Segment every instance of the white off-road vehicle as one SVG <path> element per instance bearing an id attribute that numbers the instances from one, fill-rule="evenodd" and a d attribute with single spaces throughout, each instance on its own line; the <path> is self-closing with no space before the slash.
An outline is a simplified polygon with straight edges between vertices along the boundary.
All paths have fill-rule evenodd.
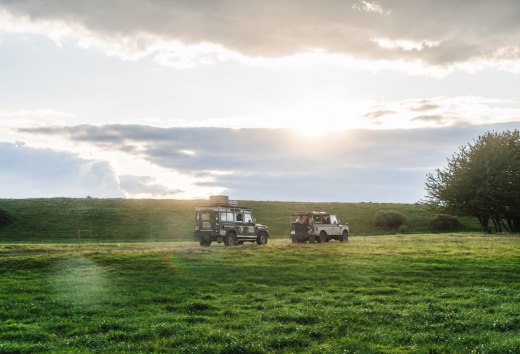
<path id="1" fill-rule="evenodd" d="M 327 242 L 332 239 L 347 243 L 349 235 L 349 229 L 348 224 L 341 224 L 336 215 L 323 212 L 311 211 L 309 212 L 302 212 L 292 215 L 290 232 L 291 238 L 293 243 L 303 243 L 308 242 L 313 243 L 317 242 L 322 243 Z"/>

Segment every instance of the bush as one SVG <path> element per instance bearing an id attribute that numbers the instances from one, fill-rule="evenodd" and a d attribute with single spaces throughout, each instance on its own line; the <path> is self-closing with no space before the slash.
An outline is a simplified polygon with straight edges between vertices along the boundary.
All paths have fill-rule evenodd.
<path id="1" fill-rule="evenodd" d="M 438 214 L 430 223 L 430 227 L 433 231 L 442 232 L 454 231 L 459 230 L 462 226 L 458 218 L 452 215 L 444 214 Z"/>
<path id="2" fill-rule="evenodd" d="M 392 228 L 398 228 L 403 225 L 407 224 L 407 219 L 402 213 L 394 211 L 378 211 L 375 215 L 375 225 L 379 227 Z"/>
<path id="3" fill-rule="evenodd" d="M 409 225 L 404 224 L 402 225 L 398 228 L 398 232 L 402 234 L 410 233 L 411 231 L 409 227 L 407 226 Z"/>

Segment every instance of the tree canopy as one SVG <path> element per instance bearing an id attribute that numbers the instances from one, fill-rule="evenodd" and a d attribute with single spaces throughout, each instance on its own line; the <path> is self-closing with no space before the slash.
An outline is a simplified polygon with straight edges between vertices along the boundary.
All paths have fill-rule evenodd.
<path id="1" fill-rule="evenodd" d="M 443 169 L 437 169 L 435 173 L 427 175 L 426 188 L 429 202 L 436 204 L 451 212 L 477 217 L 486 232 L 491 232 L 492 228 L 497 232 L 520 232 L 520 132 L 516 129 L 512 131 L 494 132 L 488 132 L 481 136 L 473 142 L 461 147 L 448 161 L 447 167 Z"/>

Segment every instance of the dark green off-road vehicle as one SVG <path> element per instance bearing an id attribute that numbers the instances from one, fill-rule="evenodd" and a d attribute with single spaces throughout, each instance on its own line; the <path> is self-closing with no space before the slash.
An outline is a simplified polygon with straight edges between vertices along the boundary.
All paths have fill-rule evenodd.
<path id="1" fill-rule="evenodd" d="M 231 202 L 224 196 L 218 196 L 218 198 L 210 198 L 210 206 L 195 208 L 195 215 L 194 236 L 201 246 L 210 246 L 212 242 L 224 243 L 227 246 L 232 246 L 246 242 L 255 242 L 260 245 L 267 244 L 269 236 L 268 227 L 261 224 L 257 224 L 250 208 L 240 207 L 235 203 Z"/>

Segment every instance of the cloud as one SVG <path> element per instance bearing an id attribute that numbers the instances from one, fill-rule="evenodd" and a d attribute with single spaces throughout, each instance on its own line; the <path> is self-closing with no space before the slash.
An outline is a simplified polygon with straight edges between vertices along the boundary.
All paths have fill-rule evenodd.
<path id="1" fill-rule="evenodd" d="M 385 14 L 388 15 L 390 14 L 390 11 L 385 11 L 382 6 L 378 2 L 374 1 L 370 1 L 362 0 L 361 1 L 355 2 L 352 8 L 358 10 L 368 12 L 372 12 L 377 13 L 381 15 Z"/>
<path id="2" fill-rule="evenodd" d="M 74 153 L 85 161 L 104 162 L 116 179 L 118 193 L 129 197 L 184 198 L 203 197 L 211 193 L 239 194 L 251 198 L 276 198 L 274 190 L 281 190 L 277 199 L 305 199 L 297 193 L 296 187 L 331 180 L 325 192 L 317 191 L 307 195 L 317 200 L 324 195 L 332 196 L 339 190 L 339 197 L 346 200 L 351 196 L 364 194 L 368 197 L 357 200 L 388 201 L 395 196 L 390 187 L 407 189 L 405 174 L 415 177 L 408 193 L 403 192 L 398 201 L 416 201 L 423 188 L 423 183 L 418 176 L 441 166 L 458 147 L 492 127 L 519 127 L 520 109 L 516 101 L 482 97 L 464 96 L 421 98 L 393 101 L 366 101 L 356 107 L 347 102 L 343 105 L 357 114 L 350 115 L 335 108 L 330 111 L 336 115 L 331 118 L 327 111 L 311 110 L 305 105 L 301 111 L 303 115 L 294 114 L 297 120 L 282 121 L 283 115 L 279 114 L 278 125 L 294 126 L 295 122 L 307 128 L 299 132 L 292 129 L 267 127 L 251 129 L 240 128 L 231 124 L 227 127 L 216 128 L 204 127 L 207 122 L 199 121 L 200 127 L 156 127 L 145 125 L 47 125 L 13 130 L 11 141 L 25 142 L 24 147 L 50 147 Z M 388 195 L 374 193 L 382 184 L 389 187 Z M 259 125 L 268 124 L 272 117 L 258 115 Z M 393 176 L 389 181 L 376 181 L 374 174 Z M 342 122 L 354 127 L 376 127 L 377 130 L 353 128 L 347 129 Z M 364 120 L 365 124 L 355 125 L 354 119 Z M 344 179 L 347 185 L 340 184 L 338 179 Z M 319 131 L 324 124 L 329 130 Z M 263 191 L 263 185 L 273 188 Z M 367 183 L 362 189 L 364 177 Z"/>
<path id="3" fill-rule="evenodd" d="M 267 5 L 264 1 L 256 0 L 244 2 L 230 0 L 200 1 L 175 0 L 166 2 L 159 0 L 137 0 L 130 2 L 93 0 L 88 2 L 74 2 L 66 0 L 36 1 L 32 0 L 1 1 L 0 6 L 3 10 L 0 31 L 9 32 L 46 34 L 59 43 L 72 39 L 83 48 L 98 48 L 110 54 L 135 60 L 152 55 L 160 63 L 183 67 L 228 60 L 247 61 L 247 58 L 279 58 L 318 50 L 324 53 L 335 53 L 362 59 L 419 62 L 425 65 L 447 68 L 458 65 L 469 70 L 489 66 L 498 66 L 519 72 L 520 40 L 517 35 L 520 29 L 518 18 L 520 4 L 514 0 L 504 0 L 498 4 L 488 1 L 477 2 L 469 0 L 441 3 L 434 0 L 381 2 L 364 0 L 358 1 L 331 0 L 313 1 L 286 0 Z"/>
<path id="4" fill-rule="evenodd" d="M 121 188 L 125 190 L 128 194 L 134 197 L 141 195 L 144 195 L 163 198 L 167 196 L 172 197 L 184 191 L 177 189 L 173 190 L 164 185 L 157 183 L 155 179 L 149 176 L 144 176 L 124 175 L 119 177 Z"/>
<path id="5" fill-rule="evenodd" d="M 453 126 L 459 124 L 470 124 L 475 125 L 496 124 L 520 121 L 520 107 L 518 102 L 509 100 L 474 96 L 446 97 L 441 96 L 427 99 L 409 99 L 398 101 L 369 102 L 361 116 L 369 127 L 380 129 L 397 129 L 424 128 L 429 127 L 436 128 Z"/>
<path id="6" fill-rule="evenodd" d="M 420 112 L 429 111 L 441 108 L 442 107 L 438 104 L 432 103 L 427 100 L 423 100 L 416 106 L 411 108 L 412 111 L 416 112 Z"/>
<path id="7" fill-rule="evenodd" d="M 71 153 L 54 151 L 49 149 L 40 149 L 27 147 L 23 142 L 13 144 L 0 142 L 0 164 L 2 168 L 0 172 L 0 197 L 5 198 L 18 198 L 51 197 L 63 196 L 68 197 L 84 197 L 88 196 L 99 197 L 151 197 L 172 198 L 184 192 L 180 189 L 173 189 L 158 182 L 153 176 L 139 175 L 125 175 L 117 176 L 109 162 L 101 160 L 91 160 L 83 159 Z"/>
<path id="8" fill-rule="evenodd" d="M 340 174 L 330 173 L 318 175 L 306 175 L 289 173 L 274 176 L 261 174 L 248 175 L 246 179 L 236 175 L 232 175 L 221 178 L 218 182 L 228 186 L 228 193 L 238 200 L 278 200 L 323 202 L 321 201 L 382 202 L 394 203 L 399 202 L 416 202 L 424 197 L 425 169 L 410 170 L 390 169 L 386 168 L 378 169 L 351 168 L 342 170 Z M 334 168 L 333 172 L 337 172 Z"/>
<path id="9" fill-rule="evenodd" d="M 412 119 L 412 121 L 420 121 L 437 123 L 437 124 L 441 123 L 445 121 L 445 117 L 444 117 L 440 115 L 420 115 L 422 116 L 418 116 Z"/>
<path id="10" fill-rule="evenodd" d="M 374 119 L 382 117 L 388 115 L 396 114 L 397 112 L 389 110 L 374 110 L 376 111 L 372 111 L 365 114 L 362 116 L 370 119 Z"/>
<path id="11" fill-rule="evenodd" d="M 446 159 L 461 146 L 487 130 L 520 127 L 520 122 L 504 125 L 482 126 L 466 126 L 432 129 L 394 130 L 355 130 L 330 134 L 322 138 L 305 137 L 285 129 L 171 128 L 167 129 L 133 125 L 86 126 L 41 128 L 30 130 L 34 134 L 67 137 L 73 141 L 98 145 L 108 150 L 119 151 L 129 145 L 139 145 L 141 149 L 131 150 L 136 157 L 167 170 L 177 171 L 200 178 L 193 183 L 200 187 L 222 188 L 235 198 L 243 199 L 302 200 L 415 202 L 423 197 L 425 174 L 444 165 Z M 162 196 L 179 192 L 157 182 L 152 177 L 132 176 L 120 176 L 121 187 L 131 194 L 144 193 L 155 196 Z M 107 134 L 111 137 L 111 141 L 107 140 Z"/>
<path id="12" fill-rule="evenodd" d="M 88 195 L 96 197 L 123 197 L 124 193 L 120 188 L 113 170 L 107 162 L 101 161 L 80 159 L 70 153 L 52 151 L 47 149 L 35 149 L 15 144 L 0 143 L 0 193 L 1 198 L 22 198 L 66 196 L 71 197 L 84 197 Z"/>

